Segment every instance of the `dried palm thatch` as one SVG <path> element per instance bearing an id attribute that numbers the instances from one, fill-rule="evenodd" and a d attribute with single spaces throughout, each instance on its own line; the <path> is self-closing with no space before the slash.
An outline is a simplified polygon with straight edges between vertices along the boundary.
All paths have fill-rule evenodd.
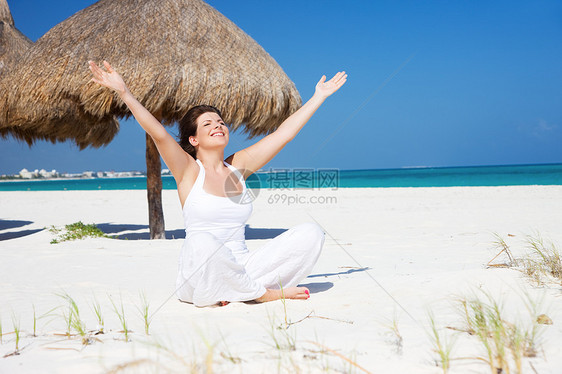
<path id="1" fill-rule="evenodd" d="M 0 125 L 0 136 L 5 137 L 9 135 L 21 140 L 25 140 L 30 144 L 36 139 L 42 139 L 54 141 L 67 139 L 63 137 L 57 138 L 56 134 L 48 134 L 42 130 L 43 121 L 36 121 L 27 126 L 10 126 L 10 122 L 4 122 L 7 115 L 7 104 L 8 96 L 18 88 L 19 81 L 16 74 L 12 75 L 14 81 L 10 80 L 10 70 L 21 65 L 24 56 L 34 43 L 16 28 L 6 0 L 0 0 L 0 76 L 1 80 L 0 93 Z M 88 145 L 88 138 L 103 139 L 93 144 L 97 147 L 110 141 L 117 131 L 119 123 L 111 116 L 107 116 L 101 120 L 80 110 L 79 105 L 68 105 L 68 112 L 62 113 L 66 119 L 59 117 L 60 121 L 53 121 L 55 125 L 63 130 L 67 126 L 82 122 L 89 124 L 84 133 L 76 134 L 75 142 L 83 148 Z M 107 131 L 108 127 L 114 131 Z M 93 134 L 100 133 L 95 136 L 90 136 Z"/>
<path id="2" fill-rule="evenodd" d="M 0 113 L 6 116 L 0 119 L 0 132 L 8 127 L 29 142 L 36 138 L 58 141 L 73 139 L 79 146 L 107 144 L 119 129 L 114 117 L 128 117 L 131 113 L 115 94 L 91 82 L 87 61 L 108 60 L 121 74 L 132 92 L 147 109 L 162 119 L 164 124 L 171 124 L 180 119 L 190 107 L 204 103 L 220 108 L 226 122 L 237 128 L 241 126 L 251 136 L 267 133 L 276 128 L 278 124 L 301 105 L 300 97 L 294 85 L 270 55 L 251 38 L 216 10 L 200 0 L 101 0 L 54 27 L 36 42 L 16 69 L 11 70 L 0 88 L 10 91 L 3 112 L 0 104 Z"/>
<path id="3" fill-rule="evenodd" d="M 6 0 L 0 0 L 0 79 L 4 79 L 6 73 L 25 52 L 32 44 L 31 40 L 30 40 L 18 30 L 15 27 L 13 19 Z M 6 89 L 3 89 L 0 93 L 0 103 L 5 103 L 8 93 Z M 5 137 L 8 133 L 5 128 L 0 128 L 0 136 Z M 12 134 L 20 139 L 24 139 L 24 136 L 20 136 L 16 133 Z"/>
<path id="4" fill-rule="evenodd" d="M 0 22 L 4 22 L 8 23 L 13 26 L 13 19 L 6 0 L 1 0 L 0 3 Z"/>
<path id="5" fill-rule="evenodd" d="M 28 50 L 32 43 L 28 38 L 15 28 L 14 22 L 6 0 L 0 0 L 0 79 L 4 79 L 7 71 L 13 66 L 14 66 L 16 61 L 20 59 L 23 53 Z M 3 89 L 0 93 L 0 103 L 5 102 L 7 91 Z M 4 135 L 0 128 L 0 136 Z"/>
<path id="6" fill-rule="evenodd" d="M 15 28 L 13 19 L 6 0 L 0 0 L 0 77 L 2 77 L 5 71 L 18 60 L 21 56 L 33 43 L 28 38 Z"/>

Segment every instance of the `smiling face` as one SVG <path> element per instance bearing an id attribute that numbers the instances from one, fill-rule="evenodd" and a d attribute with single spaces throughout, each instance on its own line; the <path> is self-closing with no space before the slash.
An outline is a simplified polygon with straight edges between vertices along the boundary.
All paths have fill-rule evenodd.
<path id="1" fill-rule="evenodd" d="M 189 141 L 194 147 L 208 149 L 219 147 L 223 148 L 228 144 L 229 136 L 229 130 L 220 116 L 214 112 L 205 112 L 198 117 L 196 121 L 197 125 L 197 131 L 195 135 L 189 137 Z"/>

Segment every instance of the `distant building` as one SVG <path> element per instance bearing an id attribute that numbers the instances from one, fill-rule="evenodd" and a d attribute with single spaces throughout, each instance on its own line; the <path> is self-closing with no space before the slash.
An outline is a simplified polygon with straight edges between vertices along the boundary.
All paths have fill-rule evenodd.
<path id="1" fill-rule="evenodd" d="M 82 178 L 83 176 L 83 174 L 73 173 L 63 173 L 61 176 L 64 178 Z"/>
<path id="2" fill-rule="evenodd" d="M 47 171 L 44 169 L 39 170 L 37 169 L 32 172 L 24 168 L 19 173 L 19 177 L 23 179 L 44 178 L 54 178 L 59 177 L 59 173 L 55 170 Z"/>
<path id="3" fill-rule="evenodd" d="M 44 169 L 41 169 L 38 173 L 39 176 L 43 178 L 54 178 L 58 177 L 58 172 L 57 174 L 56 170 L 52 170 L 49 172 Z"/>
<path id="4" fill-rule="evenodd" d="M 171 173 L 169 169 L 162 169 L 161 171 L 161 175 L 170 175 Z"/>
<path id="5" fill-rule="evenodd" d="M 28 170 L 24 168 L 19 173 L 20 177 L 23 179 L 30 179 L 34 177 L 33 173 L 29 172 Z"/>

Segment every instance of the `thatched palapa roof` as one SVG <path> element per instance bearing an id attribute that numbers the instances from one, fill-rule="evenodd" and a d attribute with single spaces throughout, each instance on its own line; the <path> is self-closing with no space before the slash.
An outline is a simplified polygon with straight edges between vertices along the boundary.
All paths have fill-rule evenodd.
<path id="1" fill-rule="evenodd" d="M 14 61 L 21 57 L 21 56 L 33 43 L 24 35 L 15 28 L 13 19 L 6 0 L 0 0 L 0 78 L 10 65 L 12 65 Z"/>
<path id="2" fill-rule="evenodd" d="M 15 28 L 14 22 L 6 0 L 0 0 L 0 81 L 4 79 L 7 72 L 21 57 L 30 47 L 33 43 L 23 34 L 19 30 Z M 7 97 L 8 92 L 5 90 L 0 92 L 0 108 L 4 107 Z M 6 136 L 9 132 L 5 131 L 5 128 L 0 127 L 0 136 Z M 23 138 L 14 133 L 13 135 L 20 138 Z"/>
<path id="3" fill-rule="evenodd" d="M 131 91 L 150 112 L 159 114 L 166 125 L 180 120 L 190 107 L 203 103 L 216 106 L 222 111 L 225 121 L 235 128 L 242 126 L 251 136 L 266 133 L 274 129 L 302 103 L 294 85 L 270 55 L 243 31 L 212 7 L 200 0 L 101 0 L 54 27 L 36 42 L 16 69 L 12 70 L 0 89 L 11 90 L 6 105 L 5 118 L 0 118 L 0 132 L 7 127 L 16 128 L 29 141 L 38 138 L 54 141 L 73 139 L 81 146 L 107 144 L 118 129 L 114 117 L 126 117 L 131 114 L 118 97 L 109 90 L 92 83 L 87 61 L 93 60 L 99 63 L 106 59 L 123 76 Z"/>
<path id="4" fill-rule="evenodd" d="M 0 0 L 0 77 L 2 77 L 4 73 L 15 61 L 19 59 L 24 52 L 33 44 L 28 38 L 15 28 L 13 19 L 6 0 Z"/>
<path id="5" fill-rule="evenodd" d="M 34 126 L 8 126 L 12 123 L 1 121 L 9 114 L 8 109 L 8 96 L 16 89 L 19 82 L 17 73 L 10 75 L 10 70 L 21 67 L 23 57 L 33 45 L 32 41 L 15 28 L 13 19 L 6 0 L 0 0 L 0 96 L 0 136 L 6 137 L 7 135 L 11 135 L 16 138 L 27 141 L 29 143 L 36 139 L 43 139 L 54 140 L 50 136 L 42 135 L 38 128 L 42 125 L 41 121 L 36 122 Z M 70 106 L 70 111 L 65 114 L 75 119 L 83 118 L 86 114 L 81 112 L 76 104 Z M 99 131 L 100 120 L 90 116 L 89 121 L 84 117 L 84 122 L 90 123 L 90 131 Z M 87 139 L 88 135 L 87 133 L 76 139 L 83 146 L 87 145 Z M 63 128 L 69 124 L 67 121 L 60 121 L 57 125 Z M 108 118 L 107 122 L 113 122 L 114 126 L 118 123 L 112 118 Z"/>

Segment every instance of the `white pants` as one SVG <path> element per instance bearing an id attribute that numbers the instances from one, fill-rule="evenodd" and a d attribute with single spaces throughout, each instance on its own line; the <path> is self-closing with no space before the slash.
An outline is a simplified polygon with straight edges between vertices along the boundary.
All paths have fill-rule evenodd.
<path id="1" fill-rule="evenodd" d="M 191 302 L 197 306 L 215 305 L 220 301 L 247 301 L 259 298 L 269 289 L 277 289 L 295 286 L 309 275 L 320 254 L 324 241 L 324 234 L 320 227 L 313 223 L 305 223 L 294 227 L 273 239 L 258 250 L 235 256 L 231 250 L 210 233 L 192 233 L 185 239 L 180 256 L 178 274 L 176 285 L 176 294 L 181 301 Z"/>

